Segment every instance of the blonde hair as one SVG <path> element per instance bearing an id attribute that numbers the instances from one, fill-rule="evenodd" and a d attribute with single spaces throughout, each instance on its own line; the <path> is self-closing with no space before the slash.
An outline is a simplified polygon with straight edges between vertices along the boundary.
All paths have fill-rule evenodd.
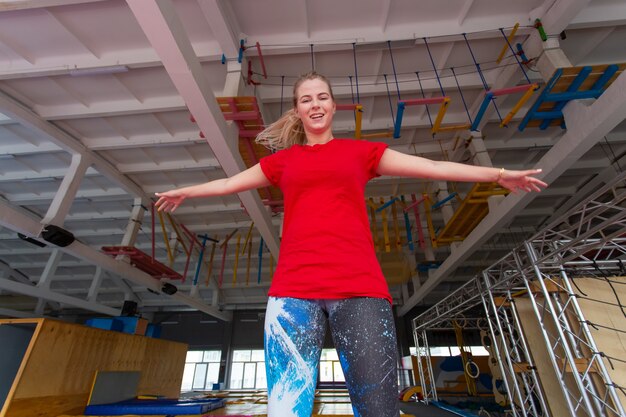
<path id="1" fill-rule="evenodd" d="M 297 90 L 304 81 L 318 79 L 327 84 L 331 97 L 334 102 L 334 97 L 330 81 L 322 75 L 314 71 L 312 71 L 300 76 L 293 85 L 293 107 L 284 113 L 279 119 L 272 123 L 256 136 L 256 142 L 273 150 L 277 150 L 286 149 L 296 144 L 303 145 L 307 142 L 305 131 L 301 120 L 297 115 L 296 111 L 297 103 Z"/>

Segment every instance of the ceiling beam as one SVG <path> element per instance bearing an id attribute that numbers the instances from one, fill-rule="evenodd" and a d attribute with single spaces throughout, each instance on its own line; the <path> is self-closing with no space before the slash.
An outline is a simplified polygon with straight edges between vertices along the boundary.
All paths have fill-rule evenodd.
<path id="1" fill-rule="evenodd" d="M 176 95 L 168 97 L 162 97 L 155 99 L 141 101 L 134 99 L 129 99 L 122 101 L 114 101 L 94 102 L 87 106 L 78 102 L 70 105 L 66 104 L 58 105 L 38 105 L 34 106 L 34 110 L 43 119 L 51 121 L 57 120 L 122 116 L 126 117 L 130 115 L 137 114 L 156 113 L 174 111 L 183 111 L 187 109 L 182 98 Z"/>
<path id="2" fill-rule="evenodd" d="M 97 170 L 112 181 L 118 184 L 131 194 L 149 200 L 149 197 L 138 185 L 115 169 L 106 159 L 86 148 L 78 139 L 71 136 L 56 126 L 42 118 L 0 90 L 0 111 L 31 130 L 57 145 L 66 151 L 72 154 L 80 154 L 91 162 Z"/>
<path id="3" fill-rule="evenodd" d="M 192 159 L 191 157 L 186 161 L 170 161 L 156 162 L 152 161 L 146 162 L 122 163 L 114 165 L 119 169 L 119 171 L 125 174 L 131 174 L 157 172 L 191 170 L 217 169 L 221 170 L 221 166 L 216 158 L 198 159 Z"/>
<path id="4" fill-rule="evenodd" d="M 591 3 L 591 7 L 586 7 L 571 20 L 568 26 L 568 29 L 586 28 L 592 27 L 621 26 L 626 24 L 626 3 L 620 1 L 614 2 L 608 2 L 595 2 Z"/>
<path id="5" fill-rule="evenodd" d="M 93 70 L 124 66 L 130 69 L 156 67 L 162 66 L 160 59 L 153 49 L 148 48 L 141 50 L 120 50 L 114 55 L 100 58 L 83 56 L 70 58 L 63 56 L 56 62 L 52 62 L 48 58 L 44 65 L 15 63 L 10 69 L 0 70 L 0 80 L 18 79 L 33 77 L 50 77 L 62 75 L 69 75 L 70 71 L 94 69 Z M 259 36 L 255 38 L 263 48 L 263 56 L 311 53 L 309 44 L 314 44 L 315 52 L 352 51 L 352 43 L 348 41 L 340 44 L 328 44 L 328 39 L 334 35 L 323 31 L 312 33 L 305 38 L 298 34 L 285 33 L 280 35 L 280 40 L 272 36 Z M 442 23 L 437 23 L 436 31 L 426 30 L 416 34 L 412 27 L 393 31 L 368 28 L 363 30 L 355 29 L 355 31 L 363 33 L 365 37 L 355 38 L 354 41 L 363 44 L 380 43 L 385 49 L 387 40 L 394 42 L 426 36 L 437 36 L 428 41 L 434 44 L 450 41 L 444 37 L 472 31 L 460 27 L 451 20 L 452 26 Z M 200 62 L 220 62 L 224 47 L 202 42 L 194 45 L 194 49 Z M 483 39 L 498 38 L 502 36 L 496 31 L 484 31 L 485 27 L 481 25 L 475 25 L 480 32 L 473 34 L 473 39 Z M 517 33 L 522 36 L 532 32 L 529 28 L 520 28 Z M 520 15 L 517 19 L 513 18 L 510 26 L 519 21 L 523 21 L 528 17 Z M 246 56 L 256 57 L 257 53 L 255 49 L 251 49 L 246 52 Z M 284 47 L 284 39 L 290 39 L 291 47 Z M 277 43 L 281 45 L 277 47 L 270 46 Z M 446 30 L 449 26 L 453 30 Z M 367 34 L 368 29 L 371 33 Z"/>
<path id="6" fill-rule="evenodd" d="M 47 288 L 29 285 L 20 283 L 6 279 L 0 279 L 0 288 L 15 293 L 30 296 L 36 298 L 53 301 L 90 311 L 117 317 L 120 313 L 120 310 L 102 305 L 97 303 L 87 301 L 55 292 Z"/>
<path id="7" fill-rule="evenodd" d="M 0 3 L 0 12 L 23 10 L 61 6 L 68 6 L 76 4 L 83 4 L 103 1 L 101 0 L 13 0 L 11 1 L 5 1 Z"/>
<path id="8" fill-rule="evenodd" d="M 104 270 L 119 276 L 157 292 L 161 292 L 161 282 L 142 271 L 125 262 L 117 260 L 77 240 L 60 250 L 92 265 L 99 266 Z M 0 201 L 0 225 L 30 237 L 38 237 L 41 229 L 41 224 L 38 220 L 19 211 L 7 203 Z M 178 291 L 169 297 L 189 306 L 193 307 L 208 314 L 226 321 L 232 320 L 232 315 L 223 313 L 216 308 L 208 305 L 199 300 L 190 297 Z M 66 302 L 53 298 L 49 298 L 62 303 Z M 46 298 L 42 295 L 34 295 L 40 298 Z"/>
<path id="9" fill-rule="evenodd" d="M 147 37 L 160 57 L 171 79 L 190 111 L 194 116 L 199 127 L 206 134 L 208 143 L 227 176 L 232 176 L 244 170 L 245 166 L 236 148 L 237 140 L 236 126 L 227 126 L 222 113 L 210 88 L 184 28 L 171 1 L 159 0 L 152 2 L 137 0 L 126 0 L 129 6 Z M 278 258 L 279 242 L 277 230 L 273 225 L 267 210 L 263 205 L 256 190 L 239 193 L 238 195 L 274 257 Z"/>
<path id="10" fill-rule="evenodd" d="M 240 47 L 239 40 L 240 33 L 238 25 L 232 12 L 228 1 L 220 0 L 206 0 L 198 3 L 201 10 L 212 32 L 221 48 L 224 55 L 228 58 L 234 58 L 238 56 Z"/>
<path id="11" fill-rule="evenodd" d="M 0 155 L 5 156 L 14 156 L 33 154 L 38 153 L 42 153 L 63 152 L 58 146 L 53 143 L 49 142 L 44 142 L 37 144 L 20 144 L 12 143 L 8 145 L 0 145 Z"/>
<path id="12" fill-rule="evenodd" d="M 193 145 L 207 142 L 199 136 L 199 132 L 196 130 L 192 132 L 179 132 L 174 135 L 163 134 L 140 136 L 133 136 L 127 139 L 117 136 L 109 137 L 105 137 L 94 139 L 84 138 L 83 143 L 91 150 L 97 151 L 101 150 L 122 149 L 133 148 L 150 147 L 162 145 L 166 146 L 171 145 Z"/>
<path id="13" fill-rule="evenodd" d="M 391 8 L 391 0 L 384 0 L 379 2 L 380 7 L 382 11 L 381 13 L 380 20 L 380 29 L 381 33 L 385 33 L 386 32 L 389 21 L 389 16 Z"/>
<path id="14" fill-rule="evenodd" d="M 27 275 L 13 268 L 4 262 L 0 260 L 0 279 L 3 275 L 6 278 L 12 277 L 14 279 L 24 284 L 33 285 L 34 283 Z"/>
<path id="15" fill-rule="evenodd" d="M 469 13 L 474 2 L 474 0 L 465 0 L 465 1 L 459 12 L 458 19 L 458 26 L 462 26 Z"/>
<path id="16" fill-rule="evenodd" d="M 39 318 L 42 316 L 34 313 L 35 312 L 30 312 L 5 308 L 0 308 L 0 316 L 3 316 L 13 318 Z"/>

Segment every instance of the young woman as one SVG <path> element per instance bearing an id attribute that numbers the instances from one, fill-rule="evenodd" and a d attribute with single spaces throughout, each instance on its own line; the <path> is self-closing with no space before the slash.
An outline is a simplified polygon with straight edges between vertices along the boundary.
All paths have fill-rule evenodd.
<path id="1" fill-rule="evenodd" d="M 538 191 L 547 184 L 534 177 L 540 170 L 516 171 L 434 161 L 393 151 L 383 143 L 333 138 L 332 122 L 336 107 L 330 82 L 324 77 L 312 71 L 296 80 L 293 92 L 293 108 L 260 134 L 256 140 L 279 152 L 261 159 L 260 163 L 232 177 L 157 194 L 159 210 L 173 211 L 187 198 L 229 194 L 271 185 L 279 186 L 284 195 L 284 222 L 279 261 L 271 284 L 265 322 L 265 347 L 268 390 L 268 417 L 311 416 L 319 359 L 328 322 L 344 373 L 355 416 L 368 417 L 398 417 L 397 350 L 390 294 L 376 257 L 365 204 L 365 184 L 378 175 L 416 177 L 437 180 L 482 182 L 494 181 L 513 191 Z"/>

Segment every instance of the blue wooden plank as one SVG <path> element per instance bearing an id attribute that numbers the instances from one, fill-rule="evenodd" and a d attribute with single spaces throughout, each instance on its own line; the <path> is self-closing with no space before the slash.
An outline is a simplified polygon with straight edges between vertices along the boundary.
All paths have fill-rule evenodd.
<path id="1" fill-rule="evenodd" d="M 471 129 L 472 131 L 476 131 L 478 130 L 478 126 L 489 104 L 493 98 L 493 94 L 491 92 L 487 92 L 479 109 L 472 124 Z"/>
<path id="2" fill-rule="evenodd" d="M 438 203 L 433 204 L 431 208 L 434 210 L 440 207 L 456 196 L 458 193 L 456 192 L 454 192 L 452 193 L 440 201 L 436 202 Z"/>
<path id="3" fill-rule="evenodd" d="M 520 123 L 518 127 L 518 131 L 523 131 L 526 127 L 529 122 L 533 119 L 539 108 L 544 101 L 545 96 L 550 93 L 552 89 L 562 74 L 563 70 L 561 69 L 557 69 L 552 77 L 548 82 L 539 96 L 533 105 L 529 110 Z"/>
<path id="4" fill-rule="evenodd" d="M 586 90 L 584 91 L 570 92 L 552 93 L 547 95 L 545 101 L 551 101 L 558 102 L 565 101 L 565 102 L 576 99 L 583 99 L 596 98 L 602 94 L 603 90 L 595 90 Z"/>
<path id="5" fill-rule="evenodd" d="M 405 105 L 404 101 L 399 101 L 398 103 L 397 110 L 397 114 L 394 126 L 393 138 L 398 139 L 396 138 L 400 138 L 400 133 Z"/>
<path id="6" fill-rule="evenodd" d="M 397 196 L 389 201 L 383 204 L 383 205 L 376 209 L 376 212 L 380 212 L 388 207 L 392 204 L 396 202 L 399 198 Z"/>
<path id="7" fill-rule="evenodd" d="M 619 66 L 615 64 L 610 64 L 612 65 L 608 65 L 603 75 L 596 80 L 596 83 L 592 86 L 591 90 L 601 90 L 603 91 L 605 86 L 608 82 L 618 70 Z"/>
<path id="8" fill-rule="evenodd" d="M 405 227 L 407 235 L 408 246 L 411 251 L 414 251 L 414 247 L 412 235 L 411 228 L 410 220 L 407 212 L 403 210 L 404 219 L 405 223 Z M 404 204 L 405 201 L 404 194 L 399 197 Z"/>
<path id="9" fill-rule="evenodd" d="M 592 71 L 592 67 L 588 66 L 583 67 L 569 86 L 567 90 L 568 93 L 572 93 L 576 92 L 587 78 Z M 556 103 L 551 110 L 556 111 L 560 113 L 559 117 L 563 117 L 561 111 L 569 101 L 560 101 Z M 540 130 L 544 130 L 549 126 L 553 119 L 544 119 L 540 126 Z M 543 101 L 549 101 L 546 97 Z"/>
<path id="10" fill-rule="evenodd" d="M 548 120 L 559 119 L 563 117 L 563 115 L 561 111 L 544 111 L 540 112 L 536 112 L 533 116 L 533 119 L 546 120 Z"/>

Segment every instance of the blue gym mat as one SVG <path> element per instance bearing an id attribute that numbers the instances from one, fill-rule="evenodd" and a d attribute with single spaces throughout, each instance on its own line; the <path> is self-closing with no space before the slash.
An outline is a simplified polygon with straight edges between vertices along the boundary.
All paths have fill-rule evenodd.
<path id="1" fill-rule="evenodd" d="M 225 406 L 226 399 L 216 398 L 207 398 L 205 399 L 180 400 L 163 399 L 151 400 L 136 399 L 108 404 L 90 405 L 86 407 L 84 415 L 105 415 L 109 416 L 134 414 L 145 415 L 192 415 L 203 414 L 207 412 Z"/>

